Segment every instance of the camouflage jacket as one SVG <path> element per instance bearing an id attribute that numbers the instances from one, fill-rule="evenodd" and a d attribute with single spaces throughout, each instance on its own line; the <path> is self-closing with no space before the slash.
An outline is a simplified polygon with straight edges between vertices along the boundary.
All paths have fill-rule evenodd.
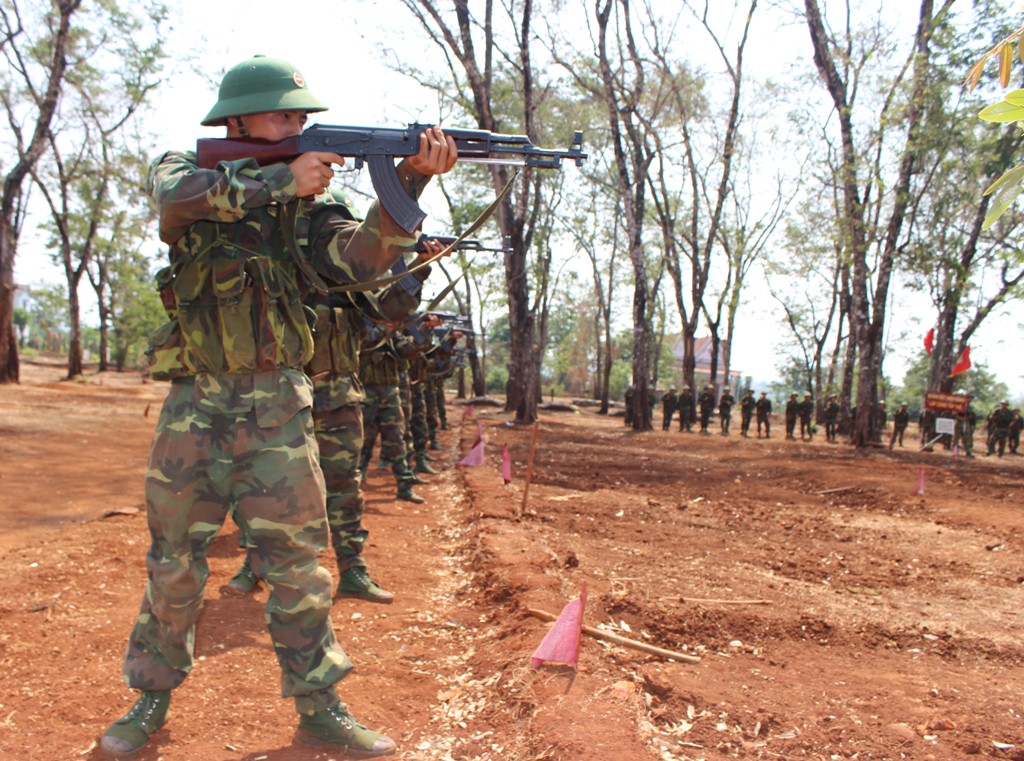
<path id="1" fill-rule="evenodd" d="M 407 361 L 411 353 L 409 338 L 401 334 L 393 334 L 381 344 L 379 335 L 375 331 L 371 331 L 368 338 L 364 339 L 364 347 L 360 355 L 359 375 L 361 379 L 366 385 L 395 386 L 399 384 L 400 374 L 407 369 Z"/>
<path id="2" fill-rule="evenodd" d="M 262 167 L 249 159 L 221 163 L 213 170 L 199 169 L 193 153 L 167 152 L 151 164 L 147 185 L 158 207 L 161 240 L 170 245 L 170 265 L 157 277 L 170 321 L 154 334 L 150 354 L 153 377 L 160 379 L 205 374 L 233 375 L 303 368 L 314 355 L 310 315 L 303 303 L 308 287 L 286 242 L 281 210 L 289 203 L 298 203 L 294 233 L 298 246 L 311 268 L 327 282 L 342 283 L 364 282 L 382 276 L 413 241 L 375 202 L 362 223 L 356 223 L 336 212 L 329 193 L 310 199 L 297 199 L 294 177 L 284 163 Z M 410 196 L 417 197 L 428 180 L 403 163 L 397 174 Z"/>
<path id="3" fill-rule="evenodd" d="M 425 267 L 386 288 L 381 294 L 341 294 L 325 297 L 313 293 L 306 301 L 316 315 L 313 328 L 314 342 L 314 353 L 305 370 L 314 382 L 314 411 L 324 411 L 361 403 L 365 396 L 359 373 L 361 344 L 367 333 L 366 317 L 393 324 L 405 320 L 419 305 L 423 282 L 429 272 L 430 267 Z"/>

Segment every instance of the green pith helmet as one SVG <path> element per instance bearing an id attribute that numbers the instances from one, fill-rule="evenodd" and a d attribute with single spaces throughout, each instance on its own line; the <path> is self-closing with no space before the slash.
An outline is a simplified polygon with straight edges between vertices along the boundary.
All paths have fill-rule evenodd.
<path id="1" fill-rule="evenodd" d="M 351 198 L 346 191 L 339 187 L 331 186 L 329 191 L 334 201 L 344 207 L 342 215 L 353 221 L 362 221 L 363 217 L 359 215 L 356 207 Z"/>
<path id="2" fill-rule="evenodd" d="M 224 126 L 228 117 L 243 116 L 249 114 L 278 111 L 293 111 L 318 112 L 327 110 L 327 106 L 309 91 L 300 72 L 287 62 L 281 59 L 258 55 L 231 68 L 225 75 L 221 83 L 217 102 L 201 122 L 202 126 Z"/>

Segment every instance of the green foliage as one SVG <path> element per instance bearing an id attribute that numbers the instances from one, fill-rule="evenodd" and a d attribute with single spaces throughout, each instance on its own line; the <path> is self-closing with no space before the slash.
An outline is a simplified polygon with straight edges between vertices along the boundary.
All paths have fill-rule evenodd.
<path id="1" fill-rule="evenodd" d="M 110 342 L 111 359 L 118 370 L 144 367 L 144 351 L 148 347 L 149 337 L 166 319 L 149 267 L 149 263 L 139 252 L 133 252 L 113 261 L 109 280 L 112 336 Z"/>
<path id="2" fill-rule="evenodd" d="M 987 52 L 971 67 L 964 83 L 973 91 L 979 82 L 987 62 L 991 59 L 997 60 L 1000 85 L 1004 88 L 1009 86 L 1015 58 L 1019 57 L 1024 64 L 1024 26 L 1007 35 Z M 996 193 L 991 207 L 984 221 L 984 229 L 990 228 L 1013 203 L 1023 190 L 1021 183 L 1024 179 L 1024 166 L 1018 166 L 1009 170 L 987 188 L 985 195 Z M 1000 101 L 990 104 L 979 112 L 978 117 L 986 121 L 1004 124 L 1019 124 L 1024 121 L 1024 90 L 1017 89 L 1009 93 Z"/>
<path id="3" fill-rule="evenodd" d="M 42 286 L 30 288 L 28 307 L 22 311 L 27 312 L 25 325 L 21 333 L 24 348 L 32 349 L 38 352 L 62 352 L 66 349 L 68 341 L 68 299 L 64 289 L 57 286 Z"/>
<path id="4" fill-rule="evenodd" d="M 488 394 L 495 394 L 502 395 L 506 393 L 506 387 L 509 378 L 509 374 L 507 364 L 488 363 L 488 367 L 486 377 L 486 390 Z"/>

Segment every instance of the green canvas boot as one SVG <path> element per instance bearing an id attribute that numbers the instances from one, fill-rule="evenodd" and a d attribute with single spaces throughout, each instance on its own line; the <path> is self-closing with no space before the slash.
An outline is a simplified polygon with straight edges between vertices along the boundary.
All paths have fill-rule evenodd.
<path id="1" fill-rule="evenodd" d="M 410 467 L 408 455 L 405 459 L 395 462 L 392 469 L 397 481 L 400 483 L 406 481 L 412 484 L 425 484 L 429 482 L 418 476 L 416 471 Z"/>
<path id="2" fill-rule="evenodd" d="M 421 504 L 425 502 L 424 498 L 413 491 L 411 480 L 403 480 L 399 482 L 396 497 L 399 500 L 410 502 L 417 504 Z"/>
<path id="3" fill-rule="evenodd" d="M 341 572 L 336 597 L 341 598 L 354 598 L 376 603 L 389 604 L 393 601 L 394 597 L 393 593 L 382 588 L 371 578 L 366 567 L 362 566 L 354 566 Z"/>
<path id="4" fill-rule="evenodd" d="M 430 437 L 429 444 L 429 448 L 432 450 L 440 450 L 441 448 L 436 439 L 436 437 Z"/>
<path id="5" fill-rule="evenodd" d="M 301 713 L 296 737 L 302 743 L 316 747 L 328 747 L 343 751 L 350 758 L 370 758 L 394 754 L 396 746 L 391 738 L 371 730 L 360 724 L 352 717 L 344 704 L 338 703 L 330 708 L 319 710 L 308 716 Z"/>
<path id="6" fill-rule="evenodd" d="M 127 714 L 112 724 L 101 737 L 100 746 L 103 753 L 114 758 L 127 758 L 142 749 L 152 735 L 160 729 L 166 721 L 170 698 L 170 690 L 162 691 L 142 691 L 139 698 Z"/>
<path id="7" fill-rule="evenodd" d="M 227 586 L 231 589 L 240 593 L 246 594 L 252 592 L 259 583 L 259 578 L 254 572 L 251 567 L 250 555 L 246 553 L 242 566 L 232 579 L 228 582 Z"/>
<path id="8" fill-rule="evenodd" d="M 421 473 L 435 475 L 439 472 L 430 466 L 425 457 L 421 455 L 417 455 L 415 468 L 413 470 L 414 473 Z"/>

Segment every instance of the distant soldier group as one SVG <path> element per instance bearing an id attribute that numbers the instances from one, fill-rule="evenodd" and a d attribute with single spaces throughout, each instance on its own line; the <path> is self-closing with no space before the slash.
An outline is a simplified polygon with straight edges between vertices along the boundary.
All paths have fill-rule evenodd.
<path id="1" fill-rule="evenodd" d="M 662 430 L 669 431 L 673 420 L 678 415 L 678 431 L 691 433 L 695 422 L 699 424 L 699 433 L 709 435 L 717 411 L 720 435 L 730 435 L 732 412 L 737 403 L 729 388 L 717 396 L 713 384 L 707 384 L 696 397 L 688 384 L 680 390 L 673 386 L 661 396 Z M 1024 421 L 1019 410 L 1009 408 L 1008 401 L 1004 401 L 986 417 L 986 442 L 988 455 L 1017 454 Z M 817 431 L 815 401 L 810 393 L 801 396 L 794 391 L 784 406 L 785 439 L 796 440 L 798 429 L 800 441 L 812 442 Z M 740 435 L 747 438 L 756 419 L 756 438 L 770 438 L 773 404 L 763 390 L 757 398 L 755 390 L 747 388 L 739 402 L 741 421 Z M 964 411 L 954 416 L 955 426 L 952 441 L 946 436 L 944 446 L 957 448 L 968 457 L 973 457 L 973 436 L 978 417 L 969 403 Z M 821 412 L 827 443 L 837 443 L 841 407 L 836 394 L 826 397 Z M 892 417 L 892 427 L 889 436 L 888 448 L 903 447 L 910 420 L 909 404 L 901 401 Z M 936 439 L 936 413 L 924 408 L 918 419 L 921 447 L 929 451 Z M 876 405 L 875 440 L 879 442 L 888 425 L 889 417 L 884 400 Z M 632 426 L 634 386 L 629 386 L 626 392 L 626 424 Z M 651 383 L 648 415 L 653 407 L 654 390 Z M 857 416 L 855 407 L 850 410 L 850 418 Z"/>

